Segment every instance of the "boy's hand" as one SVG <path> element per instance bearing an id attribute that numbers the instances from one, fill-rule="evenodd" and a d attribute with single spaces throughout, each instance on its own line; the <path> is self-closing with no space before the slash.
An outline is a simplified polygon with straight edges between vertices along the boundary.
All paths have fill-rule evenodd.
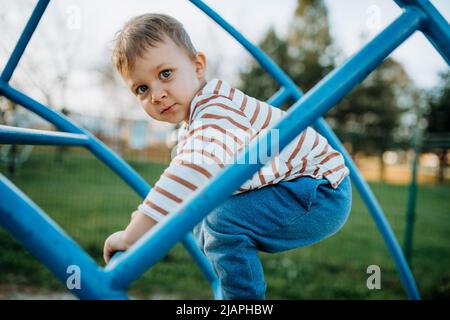
<path id="1" fill-rule="evenodd" d="M 115 251 L 125 251 L 143 235 L 147 231 L 153 227 L 157 222 L 151 218 L 139 211 L 135 211 L 132 215 L 131 220 L 129 224 L 125 230 L 119 231 L 109 236 L 105 241 L 103 252 L 103 256 L 106 263 L 108 263 Z"/>
<path id="2" fill-rule="evenodd" d="M 125 231 L 124 230 L 113 233 L 109 236 L 105 241 L 103 252 L 103 256 L 106 263 L 108 263 L 112 256 L 116 251 L 123 251 L 127 250 L 129 246 L 124 240 L 124 235 Z"/>

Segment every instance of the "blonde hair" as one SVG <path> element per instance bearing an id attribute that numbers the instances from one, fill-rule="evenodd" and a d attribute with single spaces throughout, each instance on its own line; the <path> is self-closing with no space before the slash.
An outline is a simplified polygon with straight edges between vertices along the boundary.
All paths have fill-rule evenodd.
<path id="1" fill-rule="evenodd" d="M 117 32 L 114 40 L 115 44 L 112 55 L 113 62 L 117 70 L 122 74 L 128 74 L 132 69 L 137 57 L 142 57 L 146 49 L 150 47 L 156 47 L 158 43 L 163 42 L 165 35 L 176 43 L 179 47 L 185 50 L 189 57 L 195 58 L 197 52 L 193 45 L 189 36 L 180 22 L 169 15 L 151 13 L 137 16 L 128 21 L 121 30 Z"/>

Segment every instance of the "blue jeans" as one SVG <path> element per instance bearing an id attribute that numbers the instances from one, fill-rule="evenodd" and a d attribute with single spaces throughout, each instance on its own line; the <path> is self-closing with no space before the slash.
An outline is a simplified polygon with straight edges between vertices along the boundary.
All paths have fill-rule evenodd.
<path id="1" fill-rule="evenodd" d="M 334 234 L 346 223 L 351 207 L 351 186 L 349 177 L 345 178 L 340 184 L 337 189 L 333 189 L 326 179 L 315 179 L 308 177 L 301 177 L 290 181 L 283 181 L 274 185 L 232 196 L 223 203 L 202 220 L 193 230 L 196 241 L 211 263 L 220 280 L 225 299 L 264 299 L 266 288 L 262 266 L 258 256 L 258 251 L 273 253 L 310 245 L 318 242 Z"/>

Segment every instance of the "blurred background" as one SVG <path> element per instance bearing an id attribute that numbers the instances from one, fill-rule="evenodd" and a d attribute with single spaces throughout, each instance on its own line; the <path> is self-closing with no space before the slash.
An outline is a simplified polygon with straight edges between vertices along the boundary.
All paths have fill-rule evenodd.
<path id="1" fill-rule="evenodd" d="M 408 258 L 421 293 L 425 299 L 450 298 L 450 107 L 450 69 L 422 34 L 416 33 L 325 116 L 370 184 Z M 176 143 L 174 126 L 154 121 L 142 111 L 113 68 L 110 57 L 114 35 L 129 18 L 145 12 L 160 12 L 172 15 L 184 24 L 198 50 L 205 52 L 208 59 L 208 78 L 221 78 L 258 99 L 268 99 L 279 87 L 232 38 L 187 0 L 77 1 L 61 0 L 51 2 L 11 81 L 12 86 L 69 117 L 78 124 L 89 130 L 121 156 L 152 185 L 169 163 L 171 150 Z M 341 64 L 401 14 L 401 10 L 390 0 L 341 0 L 224 1 L 208 0 L 208 4 L 279 64 L 305 93 L 332 70 Z M 79 148 L 43 147 L 0 145 L 0 172 L 17 185 L 103 266 L 101 255 L 104 240 L 111 233 L 124 228 L 140 199 L 131 189 L 89 153 Z M 316 245 L 273 255 L 262 254 L 268 286 L 267 298 L 284 299 L 404 299 L 405 295 L 398 274 L 367 210 L 355 190 L 352 212 L 348 222 L 338 234 Z M 0 229 L 0 299 L 67 298 L 64 287 L 5 231 Z M 130 287 L 130 293 L 137 298 L 212 298 L 208 284 L 182 246 L 178 245 L 160 262 Z M 0 1 L 0 27 L 3 31 L 0 41 L 0 66 L 4 66 L 36 2 L 32 0 Z M 0 96 L 0 124 L 53 131 L 53 126 Z M 369 265 L 379 265 L 381 270 L 381 290 L 369 290 L 366 284 Z M 450 20 L 450 2 L 443 0 L 430 1 Z M 410 183 L 416 171 L 417 185 Z M 282 107 L 290 108 L 291 101 Z"/>

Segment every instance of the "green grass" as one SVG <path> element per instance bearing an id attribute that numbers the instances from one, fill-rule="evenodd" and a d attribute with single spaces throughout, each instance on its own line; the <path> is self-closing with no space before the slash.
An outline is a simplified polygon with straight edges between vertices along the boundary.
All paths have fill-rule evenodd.
<path id="1" fill-rule="evenodd" d="M 351 216 L 342 230 L 327 240 L 315 245 L 278 254 L 261 254 L 268 286 L 267 297 L 271 299 L 281 298 L 292 299 L 404 299 L 405 295 L 396 269 L 368 212 L 355 191 Z M 1 172 L 7 176 L 80 244 L 99 264 L 104 265 L 101 258 L 103 241 L 109 234 L 126 226 L 131 213 L 139 203 L 139 197 L 104 165 L 82 150 L 74 149 L 67 153 L 62 166 L 56 165 L 53 160 L 53 148 L 38 147 L 34 150 L 30 159 L 11 177 L 7 174 L 5 164 L 0 167 Z M 417 201 L 417 215 L 414 235 L 413 272 L 424 299 L 450 298 L 450 185 L 436 186 L 420 186 Z M 130 287 L 130 294 L 142 298 L 158 294 L 187 299 L 212 298 L 208 284 L 191 258 L 181 245 L 176 245 L 165 258 L 148 271 Z M 0 284 L 39 288 L 43 290 L 66 290 L 52 274 L 25 250 L 4 230 L 0 228 Z M 383 184 L 370 184 L 401 244 L 403 239 L 407 192 L 407 187 Z M 132 165 L 152 186 L 167 165 L 129 161 Z M 367 290 L 367 267 L 373 263 L 381 267 L 381 290 Z"/>

